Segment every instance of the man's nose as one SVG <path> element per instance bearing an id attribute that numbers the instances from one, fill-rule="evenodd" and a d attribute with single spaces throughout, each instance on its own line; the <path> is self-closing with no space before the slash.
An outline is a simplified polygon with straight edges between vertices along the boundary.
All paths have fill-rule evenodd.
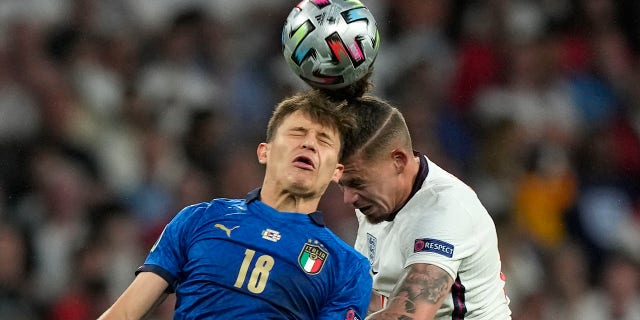
<path id="1" fill-rule="evenodd" d="M 301 147 L 304 149 L 309 149 L 313 151 L 315 151 L 316 147 L 315 146 L 315 142 L 311 139 L 307 139 L 302 143 Z"/>

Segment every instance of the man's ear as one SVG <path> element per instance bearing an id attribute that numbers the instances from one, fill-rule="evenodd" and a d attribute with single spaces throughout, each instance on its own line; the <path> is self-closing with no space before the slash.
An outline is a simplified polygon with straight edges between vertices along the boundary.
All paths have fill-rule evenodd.
<path id="1" fill-rule="evenodd" d="M 405 150 L 400 148 L 396 148 L 398 149 L 394 149 L 391 153 L 392 160 L 397 173 L 402 173 L 405 169 L 407 165 L 410 158 Z"/>
<path id="2" fill-rule="evenodd" d="M 339 179 L 340 180 L 344 170 L 344 165 L 340 164 L 337 164 L 333 174 L 332 181 L 336 183 L 339 183 Z"/>
<path id="3" fill-rule="evenodd" d="M 265 164 L 267 163 L 269 147 L 269 145 L 270 144 L 262 142 L 264 143 L 260 143 L 257 148 L 257 152 L 258 160 L 260 164 Z"/>

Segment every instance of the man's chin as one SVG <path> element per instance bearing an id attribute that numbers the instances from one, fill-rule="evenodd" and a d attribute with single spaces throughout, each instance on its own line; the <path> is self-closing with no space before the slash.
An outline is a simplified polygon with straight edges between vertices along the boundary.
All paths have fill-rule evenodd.
<path id="1" fill-rule="evenodd" d="M 382 222 L 386 220 L 382 217 L 375 215 L 371 214 L 373 215 L 365 215 L 365 217 L 369 223 L 373 224 L 377 224 Z"/>
<path id="2" fill-rule="evenodd" d="M 286 189 L 293 195 L 303 197 L 312 197 L 316 195 L 317 195 L 318 191 L 313 188 L 310 184 L 304 183 L 293 183 Z"/>

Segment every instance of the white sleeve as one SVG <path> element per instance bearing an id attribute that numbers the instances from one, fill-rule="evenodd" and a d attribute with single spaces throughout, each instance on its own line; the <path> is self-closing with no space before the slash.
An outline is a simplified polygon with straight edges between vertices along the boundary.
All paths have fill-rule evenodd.
<path id="1" fill-rule="evenodd" d="M 403 242 L 404 253 L 407 258 L 404 267 L 417 263 L 424 263 L 436 265 L 449 273 L 451 277 L 455 279 L 462 259 L 470 255 L 477 248 L 472 236 L 473 222 L 463 207 L 452 203 L 447 204 L 440 203 L 439 205 L 428 208 L 428 216 L 417 211 L 412 223 L 405 224 Z"/>

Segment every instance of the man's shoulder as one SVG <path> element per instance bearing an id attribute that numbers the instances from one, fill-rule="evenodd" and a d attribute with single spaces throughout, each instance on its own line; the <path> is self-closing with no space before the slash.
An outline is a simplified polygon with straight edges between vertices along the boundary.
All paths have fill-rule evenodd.
<path id="1" fill-rule="evenodd" d="M 192 204 L 185 207 L 177 214 L 176 218 L 184 219 L 201 218 L 204 216 L 215 216 L 222 213 L 246 211 L 246 203 L 244 199 L 217 198 L 207 202 L 201 202 Z"/>
<path id="2" fill-rule="evenodd" d="M 368 259 L 352 246 L 345 241 L 332 231 L 327 228 L 326 231 L 326 235 L 322 237 L 324 243 L 331 248 L 330 250 L 340 257 L 346 261 L 352 261 L 349 263 L 353 263 L 353 259 L 366 261 L 368 266 Z"/>
<path id="3" fill-rule="evenodd" d="M 423 189 L 426 187 L 439 187 L 443 188 L 460 187 L 464 187 L 468 188 L 465 182 L 449 171 L 447 169 L 440 166 L 431 160 L 427 158 L 428 168 L 429 166 L 429 171 L 427 175 L 423 184 Z"/>
<path id="4" fill-rule="evenodd" d="M 202 204 L 209 207 L 213 207 L 224 210 L 246 210 L 246 199 L 219 198 L 216 198 L 207 203 Z"/>
<path id="5" fill-rule="evenodd" d="M 440 167 L 429 159 L 429 173 L 424 182 L 422 187 L 414 196 L 418 203 L 423 205 L 430 204 L 440 207 L 450 207 L 455 208 L 459 206 L 478 205 L 479 201 L 475 192 L 470 186 L 453 174 L 446 170 Z"/>

